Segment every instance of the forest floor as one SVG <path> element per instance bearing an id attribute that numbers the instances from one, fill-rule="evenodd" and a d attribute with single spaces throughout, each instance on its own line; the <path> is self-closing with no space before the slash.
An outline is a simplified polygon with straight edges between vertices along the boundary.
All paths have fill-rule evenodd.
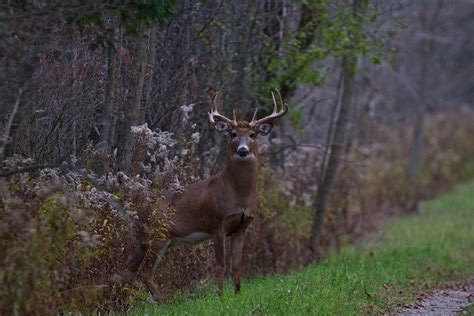
<path id="1" fill-rule="evenodd" d="M 215 284 L 207 284 L 190 294 L 182 294 L 176 297 L 175 304 L 166 305 L 148 304 L 129 311 L 133 315 L 289 315 L 323 315 L 382 314 L 389 313 L 422 314 L 426 311 L 418 309 L 434 297 L 435 303 L 455 292 L 457 284 L 470 286 L 470 280 L 474 279 L 474 182 L 459 186 L 453 191 L 423 203 L 419 213 L 391 220 L 380 232 L 354 245 L 347 246 L 324 261 L 286 275 L 263 276 L 243 281 L 241 294 L 235 295 L 229 281 L 222 296 L 216 295 Z M 445 314 L 446 310 L 438 310 L 428 304 L 427 314 Z M 458 307 L 463 308 L 473 296 L 467 295 Z M 467 314 L 473 311 L 471 306 L 467 310 Z"/>

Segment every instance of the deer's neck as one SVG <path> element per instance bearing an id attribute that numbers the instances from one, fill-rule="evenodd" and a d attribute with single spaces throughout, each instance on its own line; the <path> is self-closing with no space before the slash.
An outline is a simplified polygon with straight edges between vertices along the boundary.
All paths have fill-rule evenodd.
<path id="1" fill-rule="evenodd" d="M 246 161 L 238 160 L 228 157 L 227 158 L 225 164 L 224 170 L 222 172 L 223 181 L 227 184 L 227 186 L 232 188 L 236 195 L 240 198 L 245 198 L 250 197 L 256 194 L 256 187 L 258 167 L 258 159 L 256 158 Z"/>

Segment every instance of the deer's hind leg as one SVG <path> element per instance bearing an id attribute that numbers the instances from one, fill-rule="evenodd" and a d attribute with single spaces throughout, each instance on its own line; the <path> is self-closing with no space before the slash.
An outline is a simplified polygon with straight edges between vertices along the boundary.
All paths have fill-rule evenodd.
<path id="1" fill-rule="evenodd" d="M 133 252 L 128 261 L 127 266 L 127 270 L 126 272 L 121 274 L 119 283 L 123 285 L 124 284 L 128 282 L 135 277 L 145 257 L 146 253 L 146 247 L 140 244 L 138 244 L 134 246 Z"/>
<path id="2" fill-rule="evenodd" d="M 145 285 L 146 285 L 152 296 L 155 301 L 159 301 L 160 297 L 159 293 L 153 280 L 154 279 L 154 275 L 159 264 L 171 244 L 171 240 L 159 240 L 149 247 L 147 251 L 143 260 L 141 272 L 141 276 Z"/>
<path id="3" fill-rule="evenodd" d="M 117 273 L 112 276 L 112 281 L 121 285 L 127 283 L 133 279 L 136 275 L 138 271 L 141 266 L 147 252 L 148 247 L 143 235 L 139 228 L 135 228 L 131 231 L 130 244 L 130 251 L 131 253 L 127 261 L 126 265 L 127 269 L 125 272 Z"/>

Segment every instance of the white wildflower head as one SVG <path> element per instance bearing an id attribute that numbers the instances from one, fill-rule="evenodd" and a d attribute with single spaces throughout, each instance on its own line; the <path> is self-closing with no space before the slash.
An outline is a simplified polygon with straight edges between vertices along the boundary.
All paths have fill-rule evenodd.
<path id="1" fill-rule="evenodd" d="M 83 243 L 87 246 L 91 248 L 95 248 L 101 245 L 100 237 L 102 237 L 100 235 L 96 234 L 90 234 L 89 232 L 81 230 L 77 234 L 82 240 Z"/>
<path id="2" fill-rule="evenodd" d="M 198 132 L 196 132 L 191 135 L 191 139 L 194 144 L 197 144 L 199 141 L 201 137 L 201 134 Z"/>
<path id="3" fill-rule="evenodd" d="M 169 185 L 171 189 L 175 191 L 180 193 L 184 192 L 184 187 L 181 183 L 176 175 L 175 175 L 171 181 Z"/>
<path id="4" fill-rule="evenodd" d="M 76 166 L 78 162 L 78 158 L 74 155 L 70 155 L 70 163 L 72 167 L 75 167 Z"/>
<path id="5" fill-rule="evenodd" d="M 171 149 L 178 143 L 174 138 L 174 134 L 169 132 L 163 131 L 159 131 L 154 133 L 154 137 L 156 142 L 156 146 L 151 150 L 149 152 L 149 162 L 156 163 L 163 162 L 163 160 L 167 158 L 170 154 Z"/>
<path id="6" fill-rule="evenodd" d="M 8 158 L 3 161 L 3 168 L 6 170 L 14 170 L 23 168 L 29 166 L 33 165 L 35 163 L 34 159 L 30 158 L 26 158 L 19 155 L 12 155 L 14 156 Z"/>
<path id="7" fill-rule="evenodd" d="M 188 123 L 190 113 L 192 112 L 194 105 L 195 104 L 191 104 L 187 105 L 182 105 L 180 108 L 182 115 L 182 122 L 184 125 L 187 121 Z"/>
<path id="8" fill-rule="evenodd" d="M 177 142 L 174 138 L 174 134 L 166 131 L 159 131 L 155 133 L 155 137 L 157 142 L 160 146 L 161 147 L 168 148 L 172 148 Z"/>
<path id="9" fill-rule="evenodd" d="M 145 124 L 137 126 L 131 126 L 131 131 L 135 138 L 143 143 L 146 147 L 150 149 L 154 148 L 157 143 L 157 139 L 155 134 L 152 130 L 148 128 L 147 123 L 145 123 Z"/>

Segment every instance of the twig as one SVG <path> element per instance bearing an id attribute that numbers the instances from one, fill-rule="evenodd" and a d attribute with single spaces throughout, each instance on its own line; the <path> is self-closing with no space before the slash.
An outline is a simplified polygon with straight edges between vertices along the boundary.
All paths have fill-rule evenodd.
<path id="1" fill-rule="evenodd" d="M 59 166 L 61 164 L 37 164 L 35 165 L 34 165 L 9 171 L 8 172 L 0 173 L 0 177 L 8 177 L 15 174 L 19 173 L 28 172 L 40 169 L 47 168 L 54 168 Z"/>
<path id="2" fill-rule="evenodd" d="M 16 100 L 12 111 L 6 125 L 4 130 L 3 135 L 0 139 L 0 161 L 3 161 L 5 147 L 8 142 L 10 131 L 12 125 L 17 112 L 20 104 L 21 98 L 23 91 L 23 87 L 19 87 L 18 92 L 18 96 Z"/>

